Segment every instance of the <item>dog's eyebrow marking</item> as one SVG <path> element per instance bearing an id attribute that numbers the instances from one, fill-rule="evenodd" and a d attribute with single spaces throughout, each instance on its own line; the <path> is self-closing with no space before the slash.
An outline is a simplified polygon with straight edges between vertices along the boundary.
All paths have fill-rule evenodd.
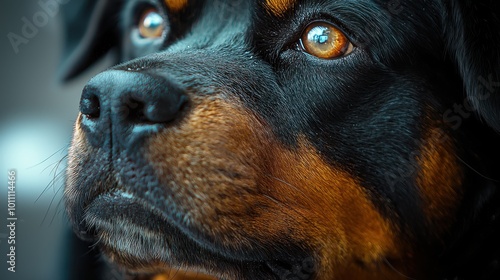
<path id="1" fill-rule="evenodd" d="M 265 2 L 265 6 L 267 10 L 276 16 L 281 16 L 289 9 L 293 6 L 296 1 L 297 0 L 266 0 Z"/>
<path id="2" fill-rule="evenodd" d="M 170 10 L 174 12 L 177 12 L 181 10 L 187 6 L 188 2 L 188 0 L 164 0 L 165 2 L 165 3 Z"/>

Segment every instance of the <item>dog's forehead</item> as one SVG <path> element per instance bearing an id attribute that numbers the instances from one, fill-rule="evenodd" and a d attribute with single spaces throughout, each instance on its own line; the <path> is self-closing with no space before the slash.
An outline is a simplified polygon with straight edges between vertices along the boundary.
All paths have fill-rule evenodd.
<path id="1" fill-rule="evenodd" d="M 205 1 L 205 3 L 210 5 L 214 7 L 218 7 L 221 5 L 228 4 L 233 7 L 243 8 L 243 4 L 253 2 L 259 4 L 271 14 L 278 16 L 282 15 L 292 7 L 298 0 L 259 0 L 255 1 L 227 0 L 216 0 L 214 1 Z M 182 10 L 190 5 L 195 5 L 200 4 L 201 0 L 163 0 L 166 6 L 173 12 L 178 12 Z"/>

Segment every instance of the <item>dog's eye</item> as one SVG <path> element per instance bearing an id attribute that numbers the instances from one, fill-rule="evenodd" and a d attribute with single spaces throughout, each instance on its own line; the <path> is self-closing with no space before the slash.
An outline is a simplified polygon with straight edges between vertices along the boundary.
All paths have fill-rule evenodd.
<path id="1" fill-rule="evenodd" d="M 162 36 L 165 29 L 165 24 L 164 19 L 161 15 L 157 10 L 153 8 L 149 8 L 143 12 L 138 23 L 138 27 L 140 35 L 144 38 L 154 39 Z"/>
<path id="2" fill-rule="evenodd" d="M 353 49 L 353 45 L 343 33 L 339 29 L 328 23 L 324 22 L 314 22 L 306 28 L 300 40 L 300 44 L 304 51 L 319 58 L 326 59 L 335 59 L 349 54 Z"/>

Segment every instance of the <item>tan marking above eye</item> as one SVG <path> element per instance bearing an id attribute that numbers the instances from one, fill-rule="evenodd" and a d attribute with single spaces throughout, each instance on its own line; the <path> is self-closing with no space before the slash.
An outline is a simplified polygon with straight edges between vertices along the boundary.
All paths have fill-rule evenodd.
<path id="1" fill-rule="evenodd" d="M 188 2 L 188 0 L 165 0 L 165 3 L 170 10 L 174 12 L 177 12 L 181 10 L 187 6 Z"/>
<path id="2" fill-rule="evenodd" d="M 296 1 L 294 0 L 266 0 L 265 3 L 265 7 L 268 11 L 276 16 L 280 16 L 282 15 L 294 5 Z"/>
<path id="3" fill-rule="evenodd" d="M 153 39 L 158 38 L 162 36 L 165 29 L 165 20 L 158 10 L 153 8 L 145 9 L 142 14 L 138 23 L 138 28 L 140 35 L 144 38 Z"/>
<path id="4" fill-rule="evenodd" d="M 300 42 L 301 47 L 308 53 L 319 58 L 326 59 L 332 59 L 341 57 L 353 52 L 353 45 L 345 35 L 337 28 L 326 22 L 314 22 L 308 26 L 302 35 Z"/>

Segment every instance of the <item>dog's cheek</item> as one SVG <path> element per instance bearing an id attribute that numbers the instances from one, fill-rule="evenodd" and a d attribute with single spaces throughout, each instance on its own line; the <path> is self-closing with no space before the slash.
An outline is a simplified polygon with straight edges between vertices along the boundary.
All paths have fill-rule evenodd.
<path id="1" fill-rule="evenodd" d="M 300 147 L 297 151 L 280 149 L 273 154 L 275 160 L 271 169 L 274 177 L 280 179 L 268 181 L 269 189 L 273 190 L 275 199 L 280 202 L 275 211 L 286 213 L 290 222 L 278 230 L 285 231 L 287 226 L 295 228 L 296 232 L 294 236 L 296 241 L 313 247 L 320 264 L 317 271 L 318 279 L 328 279 L 334 276 L 340 279 L 378 279 L 377 272 L 384 276 L 380 279 L 392 279 L 393 271 L 388 271 L 381 263 L 386 259 L 404 259 L 411 253 L 410 248 L 398 237 L 399 230 L 394 224 L 383 217 L 373 204 L 365 188 L 361 186 L 358 180 L 340 166 L 333 166 L 324 161 L 316 150 L 305 140 L 300 140 Z"/>
<path id="2" fill-rule="evenodd" d="M 194 100 L 193 110 L 175 127 L 168 129 L 153 137 L 148 141 L 146 156 L 163 188 L 169 188 L 177 210 L 188 214 L 198 227 L 209 227 L 210 231 L 233 226 L 233 224 L 226 224 L 217 217 L 223 216 L 227 213 L 248 213 L 252 205 L 238 202 L 246 201 L 251 202 L 250 198 L 258 193 L 257 178 L 261 171 L 258 165 L 261 155 L 266 152 L 258 149 L 263 147 L 255 143 L 259 141 L 257 134 L 261 134 L 264 129 L 251 127 L 249 123 L 255 123 L 251 116 L 241 108 L 227 101 L 216 98 L 212 98 L 199 101 Z"/>
<path id="3" fill-rule="evenodd" d="M 180 126 L 152 138 L 148 145 L 148 157 L 164 187 L 173 188 L 174 201 L 197 227 L 227 248 L 259 248 L 264 251 L 271 251 L 285 243 L 297 245 L 315 253 L 314 258 L 321 263 L 322 270 L 314 273 L 336 275 L 349 270 L 349 263 L 356 262 L 374 266 L 386 257 L 401 258 L 405 251 L 398 239 L 398 230 L 377 211 L 365 190 L 356 179 L 340 167 L 331 166 L 322 159 L 320 154 L 302 136 L 297 147 L 286 147 L 274 138 L 266 124 L 241 108 L 236 108 L 220 100 L 198 104 Z"/>
<path id="4" fill-rule="evenodd" d="M 463 178 L 463 174 L 461 166 L 458 161 L 456 148 L 451 137 L 444 128 L 435 125 L 428 128 L 422 143 L 420 154 L 417 158 L 417 163 L 420 170 L 417 179 L 417 183 L 423 204 L 423 208 L 427 221 L 430 233 L 438 237 L 442 234 L 452 225 L 455 220 L 457 208 L 462 198 L 463 192 L 461 188 Z"/>

